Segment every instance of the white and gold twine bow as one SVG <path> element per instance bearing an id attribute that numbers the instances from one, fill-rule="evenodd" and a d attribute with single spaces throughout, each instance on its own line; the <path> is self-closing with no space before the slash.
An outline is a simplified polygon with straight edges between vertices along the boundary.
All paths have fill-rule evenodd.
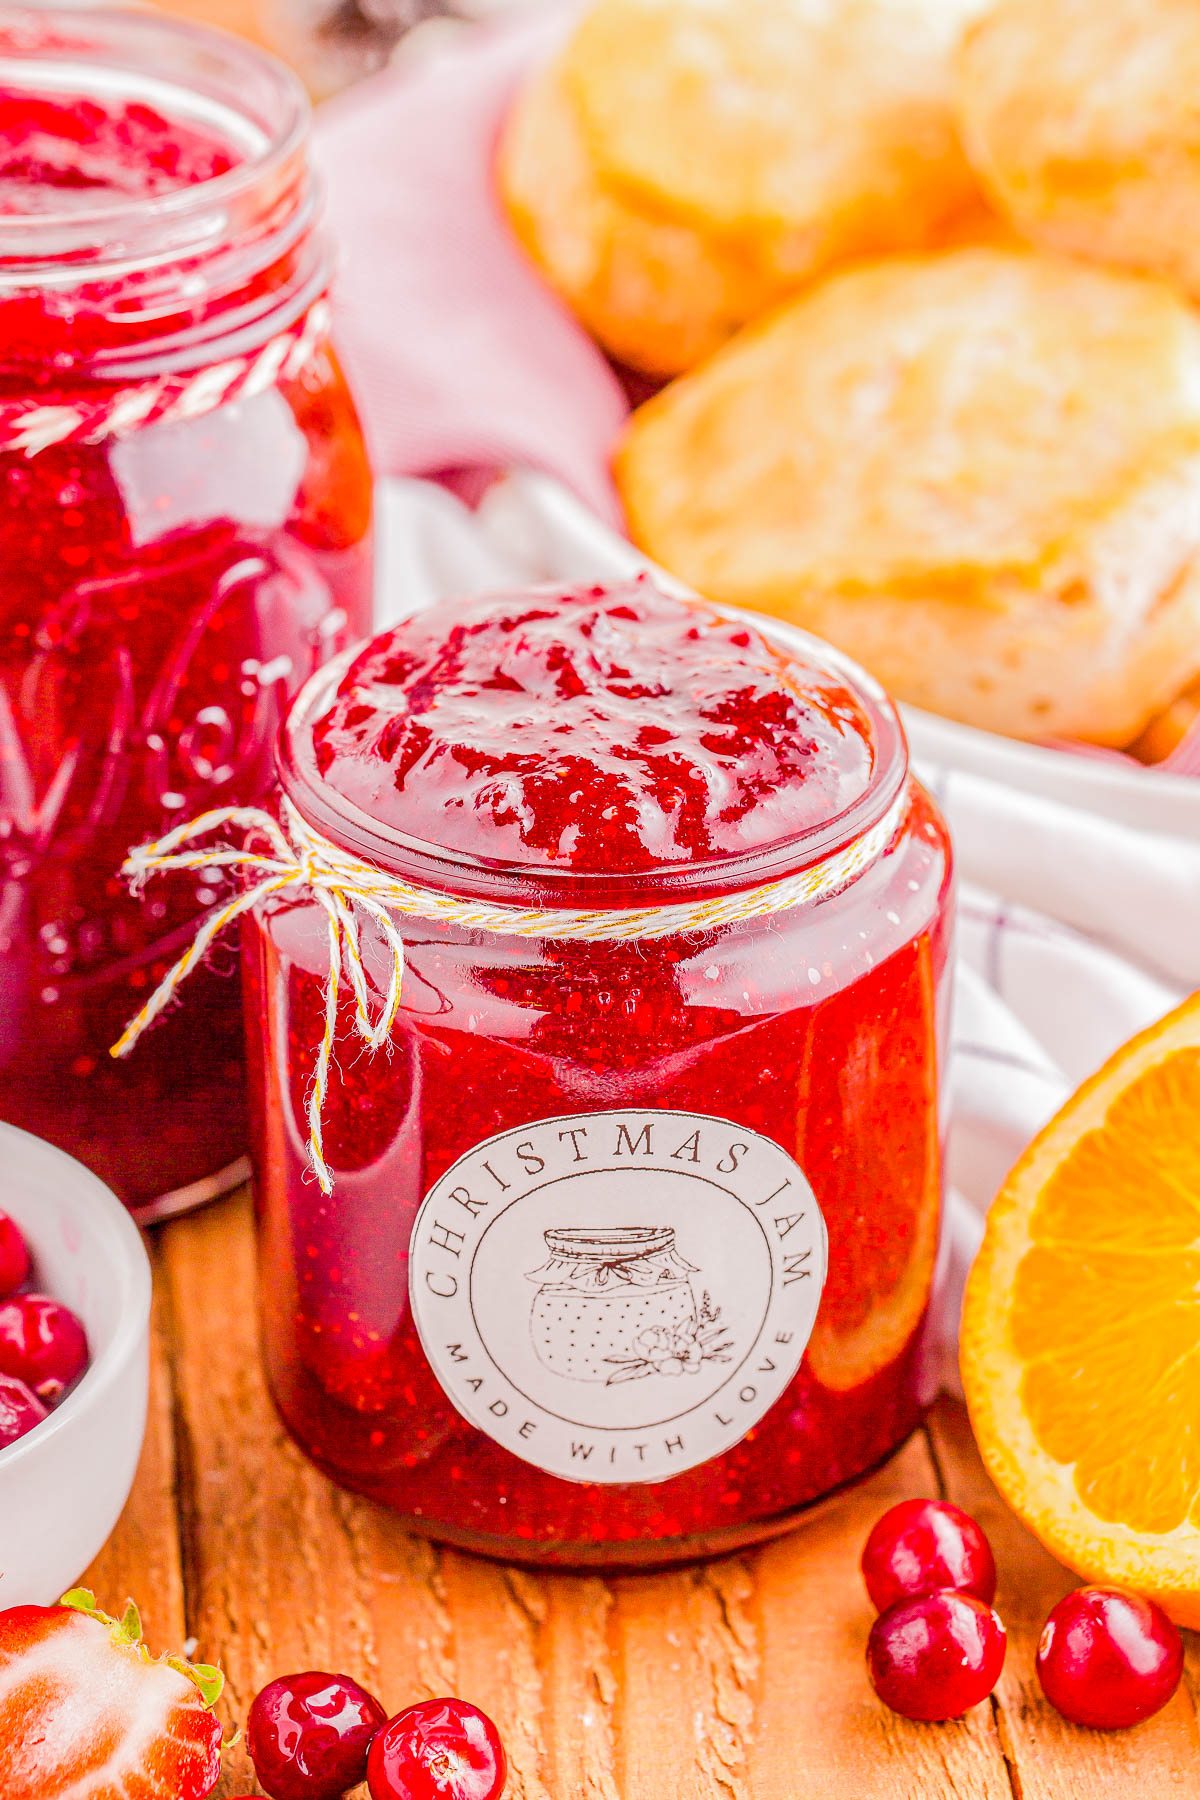
<path id="1" fill-rule="evenodd" d="M 377 1052 L 389 1042 L 401 1002 L 406 949 L 394 915 L 414 917 L 492 934 L 558 941 L 627 942 L 701 933 L 818 900 L 839 889 L 880 855 L 903 823 L 910 800 L 905 788 L 880 820 L 851 844 L 797 873 L 744 890 L 699 901 L 625 909 L 524 908 L 490 904 L 420 887 L 350 855 L 313 829 L 285 797 L 279 820 L 259 807 L 228 807 L 205 812 L 157 840 L 132 850 L 121 870 L 137 893 L 151 876 L 175 870 L 238 869 L 248 878 L 242 892 L 204 917 L 192 942 L 164 976 L 110 1053 L 123 1059 L 168 1004 L 219 935 L 264 900 L 289 888 L 300 889 L 326 912 L 330 969 L 325 984 L 323 1032 L 306 1106 L 311 1166 L 324 1193 L 332 1191 L 332 1177 L 323 1152 L 322 1118 L 331 1069 L 341 980 L 344 972 L 354 996 L 355 1030 L 370 1051 Z M 390 955 L 386 990 L 372 998 L 362 956 L 359 915 L 374 922 Z M 244 833 L 243 844 L 202 842 L 228 826 Z M 258 838 L 270 848 L 249 847 Z"/>

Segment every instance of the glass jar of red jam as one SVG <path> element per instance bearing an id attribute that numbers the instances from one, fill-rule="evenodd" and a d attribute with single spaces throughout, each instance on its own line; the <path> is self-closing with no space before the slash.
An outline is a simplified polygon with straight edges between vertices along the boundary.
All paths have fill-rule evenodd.
<path id="1" fill-rule="evenodd" d="M 218 869 L 150 897 L 129 894 L 118 871 L 127 851 L 204 809 L 255 800 L 272 782 L 272 744 L 288 697 L 324 660 L 368 628 L 370 491 L 360 425 L 327 341 L 328 257 L 306 160 L 307 104 L 293 76 L 246 44 L 148 13 L 59 8 L 0 11 L 0 1113 L 86 1161 L 139 1211 L 170 1210 L 219 1190 L 242 1172 L 246 1138 L 236 957 L 216 958 L 128 1062 L 114 1063 L 108 1050 L 224 887 Z"/>
<path id="2" fill-rule="evenodd" d="M 245 954 L 266 1359 L 276 1403 L 296 1440 L 331 1478 L 394 1508 L 411 1528 L 472 1549 L 563 1566 L 656 1564 L 757 1540 L 887 1456 L 921 1419 L 928 1369 L 926 1334 L 940 1219 L 938 1095 L 952 917 L 949 845 L 935 806 L 909 773 L 902 728 L 882 691 L 837 652 L 785 626 L 664 594 L 647 582 L 486 598 L 416 615 L 309 682 L 281 733 L 282 819 L 340 861 L 351 905 L 357 864 L 392 884 L 406 960 L 391 1039 L 373 1053 L 359 1035 L 353 980 L 339 970 L 332 1060 L 321 1112 L 328 1193 L 310 1170 L 310 1101 L 329 999 L 329 915 L 303 883 L 258 901 Z M 384 997 L 392 964 L 384 934 L 367 911 L 358 913 L 358 956 L 372 1007 Z"/>

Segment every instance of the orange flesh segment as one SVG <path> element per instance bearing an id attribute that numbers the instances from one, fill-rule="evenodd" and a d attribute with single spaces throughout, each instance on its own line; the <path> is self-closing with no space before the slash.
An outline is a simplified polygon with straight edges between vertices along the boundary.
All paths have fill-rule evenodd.
<path id="1" fill-rule="evenodd" d="M 1058 1463 L 1073 1465 L 1076 1491 L 1096 1518 L 1157 1535 L 1200 1522 L 1200 1049 L 1189 1046 L 1148 1068 L 1115 1099 L 1101 1128 L 1084 1134 L 1043 1187 L 1029 1220 L 1033 1246 L 1017 1268 L 1010 1315 L 1011 1344 L 1023 1369 L 1021 1401 L 1039 1446 Z"/>

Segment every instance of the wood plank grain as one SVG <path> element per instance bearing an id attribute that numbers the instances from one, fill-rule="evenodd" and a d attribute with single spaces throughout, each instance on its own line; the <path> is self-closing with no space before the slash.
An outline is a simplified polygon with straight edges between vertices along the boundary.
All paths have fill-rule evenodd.
<path id="1" fill-rule="evenodd" d="M 761 1675 L 761 1650 L 752 1605 L 755 1584 L 751 1560 L 734 1557 L 693 1569 L 651 1577 L 625 1577 L 615 1583 L 616 1604 L 610 1630 L 619 1663 L 617 1714 L 622 1794 L 647 1797 L 659 1791 L 669 1770 L 677 1800 L 745 1800 L 749 1792 L 748 1759 Z"/>
<path id="2" fill-rule="evenodd" d="M 511 1800 L 551 1800 L 543 1778 L 542 1723 L 546 1708 L 545 1674 L 540 1655 L 542 1628 L 547 1612 L 545 1579 L 451 1552 L 442 1557 L 443 1589 L 453 1628 L 457 1690 L 492 1715 L 500 1729 L 509 1755 Z"/>
<path id="3" fill-rule="evenodd" d="M 656 1800 L 666 1787 L 674 1800 L 794 1800 L 800 1768 L 814 1796 L 939 1794 L 1009 1800 L 1007 1773 L 988 1709 L 951 1728 L 913 1728 L 885 1713 L 867 1688 L 862 1657 L 870 1616 L 855 1567 L 862 1538 L 879 1509 L 903 1493 L 933 1489 L 934 1468 L 919 1441 L 886 1471 L 776 1547 L 672 1574 L 618 1579 L 530 1575 L 409 1540 L 380 1509 L 340 1493 L 306 1464 L 279 1427 L 266 1395 L 258 1360 L 251 1221 L 244 1199 L 171 1226 L 162 1258 L 177 1338 L 181 1497 L 189 1623 L 206 1654 L 224 1656 L 232 1715 L 239 1720 L 258 1685 L 273 1674 L 304 1666 L 338 1666 L 374 1685 L 391 1708 L 436 1691 L 460 1691 L 494 1713 L 510 1748 L 513 1800 Z M 252 1772 L 238 1750 L 222 1791 L 245 1792 Z"/>
<path id="4" fill-rule="evenodd" d="M 368 1682 L 392 1708 L 438 1692 L 463 1692 L 497 1717 L 512 1755 L 512 1800 L 881 1800 L 1090 1800 L 1200 1792 L 1200 1734 L 1189 1694 L 1140 1730 L 1110 1738 L 1069 1728 L 1042 1702 L 1032 1670 L 1032 1650 L 1045 1610 L 1071 1581 L 1026 1535 L 986 1482 L 960 1409 L 943 1403 L 923 1436 L 862 1487 L 839 1497 L 790 1536 L 756 1552 L 665 1575 L 615 1578 L 532 1575 L 409 1539 L 383 1510 L 336 1490 L 290 1445 L 269 1404 L 258 1359 L 251 1219 L 244 1197 L 167 1228 L 160 1253 L 160 1335 L 172 1330 L 177 1410 L 172 1433 L 167 1372 L 160 1342 L 153 1423 L 137 1491 L 117 1536 L 92 1573 L 99 1589 L 149 1592 L 148 1573 L 168 1598 L 161 1637 L 179 1636 L 182 1608 L 204 1654 L 222 1659 L 229 1676 L 229 1718 L 238 1722 L 262 1681 L 296 1667 L 340 1667 Z M 913 1726 L 891 1715 L 871 1695 L 862 1659 L 871 1613 L 856 1567 L 863 1538 L 878 1513 L 901 1496 L 937 1492 L 943 1478 L 953 1496 L 979 1514 L 997 1547 L 1013 1647 L 997 1704 L 947 1726 Z M 252 1793 L 253 1775 L 242 1747 L 233 1752 L 219 1795 Z M 179 1532 L 171 1523 L 175 1445 L 178 1453 Z"/>
<path id="5" fill-rule="evenodd" d="M 1078 1581 L 1051 1557 L 1023 1527 L 996 1492 L 981 1463 L 963 1407 L 947 1400 L 939 1404 L 931 1421 L 931 1437 L 948 1496 L 973 1513 L 987 1531 L 995 1552 L 1000 1576 L 996 1603 L 1009 1629 L 1009 1647 L 1004 1674 L 997 1691 L 998 1724 L 1021 1800 L 1122 1800 L 1200 1794 L 1200 1734 L 1192 1691 L 1185 1685 L 1161 1714 L 1128 1732 L 1100 1733 L 1076 1727 L 1063 1720 L 1043 1697 L 1033 1664 L 1037 1642 L 1048 1611 Z M 1189 1647 L 1192 1670 L 1200 1674 L 1194 1641 Z"/>
<path id="6" fill-rule="evenodd" d="M 176 1331 L 180 1456 L 180 1509 L 188 1619 L 202 1656 L 220 1661 L 227 1675 L 225 1711 L 239 1726 L 257 1689 L 275 1675 L 307 1668 L 338 1668 L 374 1687 L 378 1665 L 374 1630 L 338 1496 L 291 1443 L 277 1421 L 265 1390 L 258 1350 L 252 1226 L 248 1203 L 233 1199 L 170 1226 L 165 1234 L 163 1262 Z M 243 1744 L 232 1752 L 220 1794 L 246 1792 L 252 1787 L 252 1773 Z"/>
<path id="7" fill-rule="evenodd" d="M 207 1655 L 220 1655 L 228 1676 L 230 1716 L 240 1721 L 256 1688 L 272 1675 L 305 1666 L 341 1667 L 370 1684 L 392 1709 L 435 1693 L 461 1692 L 495 1715 L 510 1751 L 512 1800 L 616 1800 L 611 1719 L 616 1684 L 608 1664 L 606 1622 L 613 1600 L 602 1581 L 564 1577 L 544 1580 L 430 1546 L 401 1532 L 383 1510 L 338 1491 L 305 1463 L 278 1426 L 260 1374 L 255 1318 L 252 1233 L 246 1203 L 236 1201 L 170 1227 L 164 1262 L 178 1334 L 181 1426 L 189 1478 L 181 1493 L 191 1625 Z M 242 1747 L 233 1754 L 220 1793 L 246 1792 L 252 1773 Z"/>
<path id="8" fill-rule="evenodd" d="M 438 1691 L 460 1691 L 494 1713 L 510 1747 L 513 1800 L 650 1800 L 668 1786 L 674 1800 L 794 1800 L 796 1768 L 807 1767 L 822 1782 L 812 1792 L 870 1794 L 901 1793 L 906 1767 L 916 1793 L 934 1770 L 946 1794 L 1008 1795 L 1002 1760 L 986 1715 L 912 1747 L 868 1694 L 862 1660 L 869 1615 L 855 1569 L 862 1534 L 887 1499 L 934 1479 L 920 1445 L 856 1495 L 844 1497 L 788 1545 L 667 1575 L 620 1578 L 533 1576 L 406 1538 L 383 1510 L 339 1492 L 307 1465 L 279 1427 L 265 1391 L 258 1356 L 251 1219 L 243 1198 L 170 1226 L 164 1240 L 163 1269 L 176 1336 L 181 1523 L 189 1623 L 205 1655 L 221 1657 L 228 1673 L 230 1716 L 239 1722 L 260 1683 L 298 1666 L 337 1666 L 363 1678 L 393 1707 Z M 246 1792 L 252 1771 L 238 1749 L 221 1791 Z"/>
<path id="9" fill-rule="evenodd" d="M 621 1800 L 625 1792 L 616 1714 L 620 1687 L 611 1639 L 614 1598 L 611 1584 L 598 1577 L 563 1577 L 537 1584 L 544 1598 L 540 1659 L 544 1674 L 544 1710 L 542 1720 L 545 1782 L 551 1796 L 575 1796 L 579 1800 Z"/>
<path id="10" fill-rule="evenodd" d="M 375 1640 L 378 1691 L 392 1709 L 431 1695 L 458 1692 L 485 1708 L 500 1724 L 510 1754 L 513 1796 L 526 1800 L 579 1796 L 581 1800 L 620 1800 L 614 1781 L 613 1706 L 616 1688 L 607 1644 L 607 1621 L 613 1600 L 607 1585 L 596 1578 L 538 1577 L 440 1549 L 400 1533 L 384 1511 L 352 1497 L 334 1493 L 334 1503 L 343 1514 Z"/>
<path id="11" fill-rule="evenodd" d="M 180 1541 L 176 1507 L 176 1481 L 170 1321 L 164 1286 L 159 1277 L 159 1258 L 155 1244 L 149 1246 L 156 1272 L 151 1329 L 151 1376 L 147 1431 L 135 1484 L 115 1532 L 82 1579 L 81 1585 L 93 1589 L 103 1609 L 118 1614 L 129 1597 L 137 1600 L 147 1642 L 155 1653 L 181 1650 L 187 1637 Z"/>
<path id="12" fill-rule="evenodd" d="M 1011 1800 L 1012 1789 L 991 1706 L 979 1706 L 961 1721 L 932 1725 L 911 1724 L 886 1710 L 870 1691 L 863 1654 L 873 1615 L 857 1566 L 863 1543 L 877 1516 L 900 1498 L 939 1492 L 937 1473 L 924 1438 L 919 1436 L 873 1478 L 838 1498 L 799 1529 L 758 1554 L 756 1602 L 765 1679 L 749 1763 L 749 1795 L 756 1800 L 884 1800 Z"/>

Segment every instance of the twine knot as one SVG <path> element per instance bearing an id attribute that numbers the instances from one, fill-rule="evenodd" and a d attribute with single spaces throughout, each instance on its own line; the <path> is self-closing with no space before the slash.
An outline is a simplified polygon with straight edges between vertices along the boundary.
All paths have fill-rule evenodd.
<path id="1" fill-rule="evenodd" d="M 243 873 L 243 891 L 205 916 L 192 940 L 111 1049 L 113 1057 L 125 1058 L 221 933 L 264 900 L 291 887 L 304 893 L 326 913 L 329 965 L 325 986 L 323 1030 L 306 1104 L 310 1163 L 323 1192 L 332 1192 L 332 1177 L 324 1155 L 322 1121 L 330 1075 L 341 982 L 347 980 L 354 996 L 354 1029 L 372 1054 L 389 1047 L 401 1000 L 406 953 L 396 916 L 413 916 L 481 932 L 545 940 L 636 941 L 707 932 L 828 897 L 880 856 L 903 825 L 910 802 L 906 786 L 878 822 L 844 848 L 785 878 L 704 900 L 621 909 L 524 908 L 490 904 L 421 887 L 353 857 L 317 832 L 284 796 L 278 818 L 261 808 L 233 806 L 204 812 L 155 841 L 133 849 L 121 869 L 136 894 L 150 876 L 177 870 L 237 869 Z M 386 991 L 372 995 L 362 956 L 360 933 L 364 920 L 375 924 L 390 956 Z M 243 843 L 204 843 L 227 826 L 243 833 Z"/>
<path id="2" fill-rule="evenodd" d="M 140 892 L 149 876 L 174 870 L 240 869 L 250 876 L 239 895 L 208 913 L 190 944 L 168 971 L 109 1053 L 124 1059 L 221 933 L 265 898 L 293 887 L 304 890 L 326 913 L 329 959 L 322 1035 L 307 1101 L 310 1164 L 324 1193 L 332 1192 L 332 1178 L 324 1154 L 322 1119 L 331 1066 L 341 980 L 344 973 L 353 991 L 355 1030 L 372 1053 L 388 1045 L 400 1003 L 404 966 L 404 943 L 385 906 L 372 893 L 369 883 L 381 873 L 341 852 L 309 827 L 296 810 L 284 799 L 281 821 L 260 808 L 232 807 L 211 810 L 183 824 L 156 841 L 133 849 L 121 868 L 134 892 Z M 359 914 L 375 921 L 391 956 L 386 993 L 373 1003 L 362 961 Z M 244 845 L 202 845 L 200 841 L 231 825 L 247 835 Z M 248 848 L 256 837 L 268 840 L 270 852 Z"/>

